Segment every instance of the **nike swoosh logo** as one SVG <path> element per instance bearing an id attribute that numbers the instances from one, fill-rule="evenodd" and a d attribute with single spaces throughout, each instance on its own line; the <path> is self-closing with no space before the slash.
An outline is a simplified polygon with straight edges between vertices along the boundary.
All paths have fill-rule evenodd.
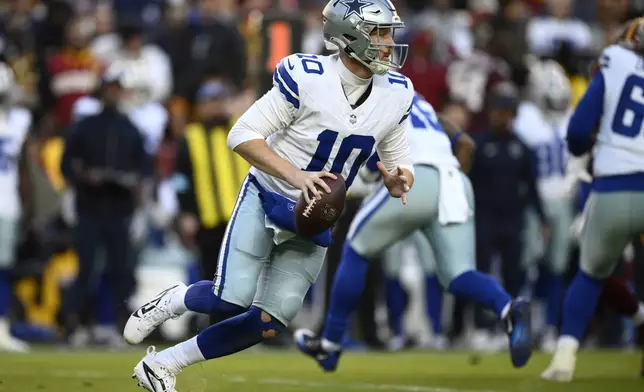
<path id="1" fill-rule="evenodd" d="M 287 59 L 287 62 L 289 70 L 293 70 L 294 68 L 295 67 L 291 64 L 290 59 Z"/>
<path id="2" fill-rule="evenodd" d="M 161 300 L 169 291 L 179 286 L 175 285 L 161 292 L 153 299 L 139 308 L 133 315 L 134 316 L 140 318 L 147 313 L 157 307 L 158 304 Z"/>

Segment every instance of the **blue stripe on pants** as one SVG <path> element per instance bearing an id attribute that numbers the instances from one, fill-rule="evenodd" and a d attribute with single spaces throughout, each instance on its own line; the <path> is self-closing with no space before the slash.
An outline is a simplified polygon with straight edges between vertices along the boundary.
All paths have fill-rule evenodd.
<path id="1" fill-rule="evenodd" d="M 232 213 L 231 219 L 226 229 L 224 237 L 224 245 L 220 252 L 218 263 L 217 273 L 214 284 L 214 294 L 220 296 L 223 291 L 225 283 L 226 267 L 232 233 L 239 209 L 243 201 L 250 183 L 250 179 L 248 175 L 242 185 L 240 193 Z"/>

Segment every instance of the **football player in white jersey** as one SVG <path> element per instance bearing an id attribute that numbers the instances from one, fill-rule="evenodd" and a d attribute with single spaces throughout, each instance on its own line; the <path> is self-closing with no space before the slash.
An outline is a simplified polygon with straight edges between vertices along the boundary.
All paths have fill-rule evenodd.
<path id="1" fill-rule="evenodd" d="M 281 59 L 274 72 L 274 87 L 247 110 L 232 128 L 228 138 L 229 146 L 254 165 L 243 184 L 227 228 L 214 282 L 200 282 L 189 287 L 181 284 L 169 288 L 134 313 L 125 325 L 124 336 L 130 343 L 139 343 L 155 328 L 169 318 L 177 317 L 189 309 L 202 313 L 239 314 L 211 326 L 195 337 L 158 353 L 152 347 L 134 369 L 134 378 L 147 390 L 157 392 L 175 391 L 176 375 L 188 365 L 229 355 L 255 345 L 280 333 L 298 313 L 305 295 L 320 271 L 331 237 L 330 230 L 309 239 L 295 235 L 293 206 L 302 193 L 307 201 L 320 195 L 316 183 L 326 192 L 331 191 L 322 179 L 340 173 L 349 187 L 368 157 L 376 150 L 381 158 L 380 166 L 387 192 L 404 203 L 414 181 L 414 174 L 404 122 L 409 113 L 414 95 L 413 85 L 406 77 L 392 71 L 402 67 L 407 46 L 394 43 L 394 32 L 405 26 L 389 0 L 332 0 L 323 10 L 323 31 L 326 42 L 339 48 L 339 54 L 328 56 L 297 54 Z"/>
<path id="2" fill-rule="evenodd" d="M 593 180 L 591 193 L 584 209 L 585 217 L 581 237 L 580 269 L 569 288 L 563 305 L 563 321 L 556 351 L 550 365 L 542 374 L 542 378 L 557 381 L 569 381 L 573 378 L 579 345 L 594 314 L 595 308 L 606 279 L 611 275 L 624 248 L 636 236 L 644 231 L 644 18 L 638 18 L 630 23 L 617 43 L 606 48 L 598 60 L 599 67 L 570 120 L 567 135 L 568 148 L 573 155 L 579 156 L 593 149 Z"/>
<path id="3" fill-rule="evenodd" d="M 527 215 L 523 267 L 533 265 L 542 255 L 538 245 L 546 244 L 545 260 L 548 275 L 540 278 L 546 279 L 547 289 L 547 315 L 546 326 L 541 343 L 542 351 L 553 352 L 555 348 L 561 308 L 561 300 L 565 290 L 564 275 L 567 270 L 570 245 L 569 229 L 574 219 L 574 201 L 569 189 L 566 167 L 568 158 L 565 137 L 571 94 L 570 84 L 564 69 L 553 60 L 541 61 L 535 60 L 530 64 L 528 88 L 529 99 L 520 105 L 515 123 L 515 132 L 533 152 L 536 159 L 537 188 L 544 208 L 548 238 L 543 237 L 538 216 L 533 210 Z"/>
<path id="4" fill-rule="evenodd" d="M 357 306 L 363 290 L 369 261 L 383 254 L 388 248 L 419 229 L 435 249 L 437 275 L 443 287 L 453 294 L 470 300 L 494 310 L 498 317 L 506 323 L 512 363 L 516 367 L 523 367 L 530 358 L 532 349 L 529 302 L 523 299 L 514 300 L 493 278 L 475 270 L 474 200 L 470 180 L 460 169 L 460 165 L 452 150 L 452 142 L 467 138 L 464 133 L 450 127 L 450 137 L 446 134 L 430 104 L 417 95 L 407 123 L 416 178 L 415 186 L 407 195 L 410 206 L 404 207 L 391 197 L 384 186 L 366 201 L 354 218 L 343 251 L 342 259 L 334 279 L 329 307 L 322 336 L 317 338 L 310 330 L 302 329 L 295 332 L 296 343 L 301 352 L 313 358 L 326 371 L 335 371 L 341 354 L 341 345 L 352 313 Z"/>
<path id="5" fill-rule="evenodd" d="M 21 200 L 23 196 L 21 187 L 25 185 L 23 181 L 27 178 L 24 149 L 27 136 L 31 126 L 32 118 L 30 112 L 26 109 L 10 105 L 11 92 L 14 87 L 14 75 L 11 69 L 4 63 L 0 63 L 0 188 L 2 192 L 0 199 L 0 351 L 21 352 L 27 352 L 29 349 L 27 344 L 11 335 L 9 322 L 6 318 L 10 306 L 12 295 L 11 272 L 15 262 L 15 255 L 17 246 L 19 225 L 22 214 Z"/>

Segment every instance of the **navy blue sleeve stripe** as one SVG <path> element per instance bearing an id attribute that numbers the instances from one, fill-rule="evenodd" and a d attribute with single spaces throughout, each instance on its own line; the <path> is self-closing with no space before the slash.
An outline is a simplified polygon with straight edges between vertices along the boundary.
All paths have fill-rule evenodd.
<path id="1" fill-rule="evenodd" d="M 403 115 L 398 124 L 400 124 L 404 122 L 407 119 L 411 112 L 414 103 L 412 100 L 412 103 L 404 115 Z"/>
<path id="2" fill-rule="evenodd" d="M 279 75 L 284 82 L 285 82 L 287 87 L 293 92 L 296 97 L 299 97 L 299 90 L 298 85 L 287 71 L 283 63 L 281 62 L 280 61 L 277 68 Z"/>
<path id="3" fill-rule="evenodd" d="M 380 160 L 378 155 L 376 151 L 367 161 L 365 165 L 367 169 L 371 172 L 378 172 L 379 170 L 376 165 L 379 160 Z"/>
<path id="4" fill-rule="evenodd" d="M 591 135 L 594 133 L 602 115 L 605 88 L 605 84 L 602 72 L 597 72 L 594 76 L 589 86 L 584 95 L 578 104 L 570 120 L 567 131 L 567 136 L 568 148 L 572 154 L 578 156 L 583 154 L 590 150 L 592 146 Z"/>
<path id="5" fill-rule="evenodd" d="M 282 82 L 278 76 L 277 69 L 276 69 L 274 73 L 274 77 L 273 78 L 275 83 L 278 87 L 280 91 L 284 96 L 286 100 L 292 104 L 296 109 L 299 109 L 300 105 L 299 100 L 285 87 L 283 82 Z"/>

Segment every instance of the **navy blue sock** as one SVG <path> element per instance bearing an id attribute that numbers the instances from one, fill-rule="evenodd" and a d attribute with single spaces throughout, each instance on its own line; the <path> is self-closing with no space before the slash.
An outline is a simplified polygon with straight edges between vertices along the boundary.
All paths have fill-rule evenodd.
<path id="1" fill-rule="evenodd" d="M 395 336 L 402 336 L 403 333 L 402 322 L 404 312 L 407 305 L 407 294 L 403 288 L 398 278 L 387 278 L 386 283 L 386 296 L 390 325 Z"/>
<path id="2" fill-rule="evenodd" d="M 580 342 L 583 338 L 587 327 L 593 317 L 598 300 L 603 288 L 604 281 L 594 279 L 580 271 L 576 275 L 567 292 L 563 307 L 563 316 L 561 334 L 575 337 Z"/>
<path id="3" fill-rule="evenodd" d="M 97 292 L 98 297 L 97 300 L 97 309 L 96 320 L 98 324 L 104 326 L 115 325 L 116 317 L 114 306 L 114 301 L 109 281 L 108 274 L 104 273 L 100 280 Z"/>
<path id="4" fill-rule="evenodd" d="M 548 281 L 547 302 L 547 325 L 556 327 L 559 326 L 562 304 L 563 306 L 564 284 L 564 280 L 563 276 L 558 276 L 550 272 Z"/>
<path id="5" fill-rule="evenodd" d="M 449 291 L 455 295 L 472 301 L 477 304 L 485 306 L 495 311 L 498 316 L 502 317 L 503 308 L 513 299 L 500 285 L 495 279 L 488 275 L 482 273 L 478 271 L 472 270 L 464 273 L 452 280 L 449 286 Z"/>
<path id="6" fill-rule="evenodd" d="M 548 284 L 550 275 L 550 271 L 548 269 L 545 265 L 545 263 L 540 263 L 538 270 L 539 270 L 538 277 L 535 283 L 534 292 L 533 297 L 541 300 L 546 302 L 548 297 Z"/>
<path id="7" fill-rule="evenodd" d="M 202 280 L 190 286 L 185 294 L 184 303 L 189 310 L 199 313 L 206 314 L 232 316 L 243 313 L 246 309 L 236 305 L 226 302 L 214 294 L 213 287 L 213 281 L 207 280 Z"/>
<path id="8" fill-rule="evenodd" d="M 248 311 L 213 325 L 201 332 L 197 337 L 197 344 L 202 354 L 206 360 L 222 357 L 244 350 L 276 335 L 284 329 L 284 325 L 257 307 L 251 306 Z"/>
<path id="9" fill-rule="evenodd" d="M 12 287 L 11 274 L 10 270 L 6 269 L 0 269 L 0 317 L 4 317 L 7 313 L 9 309 L 11 301 L 12 293 Z"/>
<path id="10" fill-rule="evenodd" d="M 439 335 L 443 335 L 442 316 L 443 290 L 437 276 L 426 276 L 425 281 L 425 298 L 427 313 L 430 319 L 434 334 Z"/>
<path id="11" fill-rule="evenodd" d="M 329 308 L 322 336 L 326 339 L 337 344 L 341 344 L 348 325 L 350 316 L 357 306 L 364 289 L 368 265 L 368 260 L 355 252 L 347 242 L 344 246 L 342 258 L 333 282 Z"/>

